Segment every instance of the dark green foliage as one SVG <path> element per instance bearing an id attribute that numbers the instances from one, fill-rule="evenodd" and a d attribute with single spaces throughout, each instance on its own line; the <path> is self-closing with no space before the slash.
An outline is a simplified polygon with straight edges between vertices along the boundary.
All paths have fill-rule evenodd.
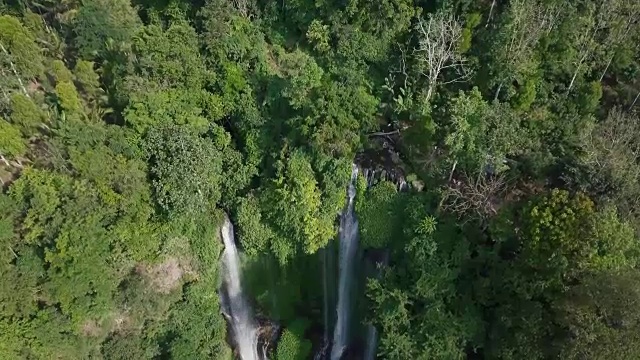
<path id="1" fill-rule="evenodd" d="M 628 224 L 620 220 L 614 210 L 596 210 L 592 201 L 581 194 L 572 197 L 565 191 L 554 190 L 549 195 L 533 200 L 523 208 L 517 223 L 513 219 L 497 222 L 494 235 L 500 244 L 489 265 L 490 282 L 484 284 L 487 288 L 480 293 L 481 304 L 490 309 L 489 339 L 502 339 L 488 342 L 488 355 L 515 358 L 526 356 L 530 358 L 545 358 L 566 346 L 572 347 L 571 342 L 561 336 L 563 332 L 576 325 L 577 317 L 564 324 L 558 324 L 551 319 L 574 315 L 558 313 L 549 306 L 575 301 L 570 299 L 572 291 L 583 291 L 575 287 L 595 274 L 622 271 L 634 268 L 637 263 L 638 249 L 633 237 L 633 230 Z M 509 254 L 513 254 L 510 260 L 503 259 Z M 556 339 L 556 346 L 548 346 Z M 596 314 L 581 314 L 590 317 Z M 611 346 L 602 342 L 602 347 Z M 515 234 L 514 225 L 519 229 Z"/>
<path id="2" fill-rule="evenodd" d="M 203 87 L 209 80 L 203 61 L 199 53 L 199 45 L 197 35 L 194 29 L 185 22 L 179 22 L 171 25 L 165 32 L 158 26 L 152 25 L 145 27 L 133 40 L 133 50 L 137 55 L 135 66 L 135 71 L 142 76 L 163 88 L 184 87 L 188 89 L 198 89 Z"/>
<path id="3" fill-rule="evenodd" d="M 627 270 L 621 273 L 613 272 L 606 272 L 588 277 L 581 284 L 570 291 L 566 299 L 556 305 L 559 313 L 559 322 L 566 327 L 566 336 L 568 341 L 561 346 L 559 357 L 566 359 L 578 359 L 582 358 L 599 359 L 631 359 L 640 356 L 637 346 L 638 338 L 637 332 L 639 324 L 638 313 L 635 309 L 640 299 L 638 292 L 638 273 L 634 270 Z"/>
<path id="4" fill-rule="evenodd" d="M 73 31 L 75 35 L 75 45 L 83 59 L 93 59 L 99 56 L 104 56 L 111 42 L 117 45 L 124 44 L 128 44 L 132 39 L 135 32 L 140 25 L 140 21 L 130 2 L 126 0 L 97 0 L 84 3 L 78 10 L 78 12 L 73 22 Z"/>
<path id="5" fill-rule="evenodd" d="M 437 219 L 427 213 L 424 205 L 415 199 L 408 203 L 403 215 L 405 223 L 403 241 L 404 245 L 396 250 L 404 255 L 380 280 L 370 280 L 367 286 L 367 294 L 373 307 L 374 323 L 383 330 L 379 345 L 380 353 L 390 359 L 431 358 L 463 359 L 465 342 L 473 338 L 481 324 L 472 306 L 457 308 L 455 281 L 460 274 L 462 262 L 468 255 L 467 243 L 456 231 L 454 224 L 446 223 L 438 224 Z M 416 331 L 429 328 L 428 332 Z"/>

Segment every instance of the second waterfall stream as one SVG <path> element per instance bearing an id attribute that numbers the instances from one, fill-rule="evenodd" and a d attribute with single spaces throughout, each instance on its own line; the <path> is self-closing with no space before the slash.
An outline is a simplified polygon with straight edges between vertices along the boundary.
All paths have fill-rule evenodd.
<path id="1" fill-rule="evenodd" d="M 351 310 L 351 291 L 354 274 L 354 262 L 358 244 L 358 223 L 354 209 L 354 202 L 356 194 L 356 184 L 358 173 L 357 165 L 353 165 L 350 183 L 348 189 L 348 198 L 346 206 L 341 216 L 339 234 L 339 276 L 337 314 L 330 359 L 333 360 L 340 360 L 347 345 L 349 340 L 349 329 Z"/>
<path id="2" fill-rule="evenodd" d="M 225 214 L 225 219 L 221 229 L 221 234 L 225 247 L 223 255 L 223 264 L 224 278 L 226 290 L 226 307 L 229 314 L 231 326 L 233 331 L 233 336 L 237 344 L 238 350 L 241 360 L 261 360 L 257 350 L 258 342 L 258 329 L 253 318 L 252 311 L 244 295 L 241 280 L 241 271 L 239 254 L 235 243 L 233 227 L 228 217 Z"/>

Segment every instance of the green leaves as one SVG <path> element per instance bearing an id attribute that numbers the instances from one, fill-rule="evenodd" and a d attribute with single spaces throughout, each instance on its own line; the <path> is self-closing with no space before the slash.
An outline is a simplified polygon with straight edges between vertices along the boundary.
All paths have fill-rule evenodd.
<path id="1" fill-rule="evenodd" d="M 34 35 L 27 29 L 22 24 L 19 20 L 9 15 L 4 15 L 0 17 L 0 69 L 2 70 L 3 78 L 0 84 L 0 88 L 17 89 L 24 91 L 24 83 L 28 80 L 38 77 L 43 73 L 43 59 L 40 47 L 36 44 Z"/>
<path id="2" fill-rule="evenodd" d="M 397 224 L 400 213 L 399 199 L 396 187 L 392 182 L 383 181 L 375 185 L 361 196 L 360 198 L 356 198 L 356 211 L 358 215 L 360 235 L 361 243 L 363 247 L 384 248 L 389 242 L 394 240 L 394 235 L 397 235 Z"/>
<path id="3" fill-rule="evenodd" d="M 593 202 L 582 194 L 571 197 L 566 191 L 554 190 L 550 195 L 531 204 L 524 216 L 525 225 L 522 235 L 522 245 L 523 257 L 528 265 L 536 269 L 546 268 L 561 272 L 563 281 L 569 281 L 587 271 L 614 270 L 635 265 L 635 260 L 626 256 L 637 256 L 638 247 L 633 240 L 633 232 L 628 224 L 619 219 L 614 209 L 596 212 Z"/>
<path id="4" fill-rule="evenodd" d="M 208 128 L 210 120 L 207 119 L 203 111 L 208 101 L 214 102 L 219 100 L 204 91 L 183 89 L 170 89 L 166 90 L 150 91 L 130 94 L 129 106 L 125 109 L 124 114 L 127 124 L 141 134 L 146 133 L 150 128 L 155 126 L 164 127 L 174 125 L 188 125 L 190 129 L 202 133 Z"/>
<path id="5" fill-rule="evenodd" d="M 640 279 L 639 275 L 635 269 L 621 272 L 605 272 L 592 275 L 586 278 L 577 286 L 570 291 L 566 299 L 554 305 L 559 313 L 558 318 L 565 331 L 563 341 L 560 345 L 558 356 L 565 359 L 578 359 L 582 358 L 597 359 L 631 359 L 640 356 L 637 344 L 640 339 L 637 332 L 640 327 L 640 315 L 637 310 L 640 300 L 639 286 Z"/>
<path id="6" fill-rule="evenodd" d="M 310 341 L 304 338 L 306 328 L 308 327 L 308 322 L 304 319 L 297 319 L 285 328 L 278 342 L 276 356 L 276 360 L 303 360 L 308 358 L 312 349 L 312 345 Z"/>
<path id="7" fill-rule="evenodd" d="M 14 126 L 6 121 L 0 117 L 0 155 L 4 157 L 12 158 L 18 156 L 20 156 L 24 154 L 27 148 L 19 129 Z"/>
<path id="8" fill-rule="evenodd" d="M 473 338 L 480 323 L 470 303 L 464 311 L 456 307 L 458 294 L 456 283 L 461 275 L 463 267 L 463 261 L 468 258 L 467 243 L 455 230 L 455 225 L 441 220 L 437 222 L 435 217 L 427 212 L 425 205 L 416 196 L 404 203 L 404 209 L 397 209 L 399 221 L 394 227 L 404 230 L 404 234 L 394 237 L 388 246 L 395 250 L 393 258 L 402 259 L 391 264 L 389 268 L 382 270 L 384 274 L 380 280 L 369 280 L 367 287 L 367 296 L 371 302 L 374 323 L 381 328 L 379 352 L 387 358 L 392 359 L 422 358 L 429 359 L 463 359 L 465 355 L 464 347 L 466 342 Z"/>
<path id="9" fill-rule="evenodd" d="M 55 86 L 55 91 L 60 109 L 69 117 L 77 118 L 81 119 L 84 114 L 83 110 L 83 106 L 76 88 L 74 84 L 70 82 L 60 82 Z"/>
<path id="10" fill-rule="evenodd" d="M 136 55 L 135 70 L 139 75 L 158 85 L 163 89 L 181 87 L 188 89 L 200 89 L 211 80 L 199 52 L 199 44 L 197 35 L 192 27 L 185 21 L 172 23 L 168 29 L 164 30 L 158 26 L 152 25 L 146 26 L 133 40 L 133 45 L 132 49 Z"/>
<path id="11" fill-rule="evenodd" d="M 237 209 L 237 223 L 239 239 L 246 254 L 251 257 L 256 257 L 264 255 L 264 251 L 268 251 L 270 243 L 274 236 L 272 229 L 263 223 L 260 204 L 256 198 L 250 195 L 246 198 L 242 198 Z"/>
<path id="12" fill-rule="evenodd" d="M 595 310 L 588 302 L 599 300 L 590 285 L 593 278 L 611 277 L 611 281 L 617 282 L 618 276 L 634 269 L 638 258 L 638 244 L 628 223 L 618 218 L 616 212 L 609 208 L 600 211 L 589 198 L 583 194 L 572 195 L 562 190 L 554 190 L 549 193 L 534 199 L 518 213 L 519 221 L 498 226 L 494 235 L 501 243 L 498 251 L 500 255 L 491 266 L 495 272 L 491 273 L 491 296 L 489 302 L 484 305 L 491 309 L 491 336 L 503 340 L 490 342 L 488 348 L 492 356 L 504 356 L 515 358 L 528 354 L 533 358 L 544 358 L 574 346 L 574 341 L 585 341 L 590 336 L 602 337 L 599 346 L 606 347 L 611 346 L 603 332 L 616 331 L 613 324 L 596 325 L 595 320 L 603 309 Z M 550 343 L 554 339 L 556 343 L 551 347 L 542 345 Z M 621 288 L 611 292 L 627 291 Z"/>
<path id="13" fill-rule="evenodd" d="M 46 121 L 45 114 L 31 98 L 21 93 L 14 93 L 11 97 L 11 114 L 10 118 L 11 122 L 17 126 L 26 137 L 33 135 L 37 131 L 37 127 Z"/>
<path id="14" fill-rule="evenodd" d="M 145 140 L 145 147 L 150 166 L 155 198 L 160 208 L 171 217 L 184 216 L 199 212 L 203 209 L 212 209 L 220 198 L 220 179 L 222 164 L 220 153 L 211 141 L 198 135 L 198 133 L 188 128 L 174 125 L 162 125 L 151 130 Z"/>
<path id="15" fill-rule="evenodd" d="M 265 216 L 277 231 L 278 235 L 274 240 L 272 247 L 281 263 L 286 263 L 289 257 L 299 249 L 307 253 L 314 253 L 325 245 L 336 234 L 332 219 L 320 216 L 322 209 L 321 193 L 317 186 L 313 170 L 306 155 L 301 151 L 295 151 L 287 158 L 280 161 L 277 176 L 265 190 L 262 196 L 264 210 L 270 209 Z"/>
<path id="16" fill-rule="evenodd" d="M 73 31 L 75 35 L 75 43 L 83 59 L 91 60 L 97 57 L 101 57 L 105 55 L 109 43 L 122 44 L 128 44 L 131 40 L 135 32 L 140 25 L 140 21 L 136 12 L 128 0 L 97 0 L 85 3 L 80 7 L 76 16 L 73 22 Z"/>
<path id="17" fill-rule="evenodd" d="M 457 164 L 471 173 L 476 173 L 484 170 L 489 166 L 495 173 L 505 170 L 504 162 L 508 157 L 524 153 L 531 147 L 531 139 L 528 139 L 528 130 L 520 123 L 521 119 L 506 104 L 496 103 L 490 104 L 484 101 L 478 89 L 474 88 L 470 93 L 461 93 L 457 98 L 453 99 L 450 105 L 450 122 L 448 126 L 448 133 L 444 140 Z"/>

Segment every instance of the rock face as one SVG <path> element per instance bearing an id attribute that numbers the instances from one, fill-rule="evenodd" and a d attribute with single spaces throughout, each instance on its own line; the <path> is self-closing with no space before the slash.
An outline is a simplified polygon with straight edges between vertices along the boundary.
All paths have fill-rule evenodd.
<path id="1" fill-rule="evenodd" d="M 406 190 L 410 187 L 407 181 L 408 167 L 402 160 L 400 152 L 395 149 L 393 140 L 386 136 L 377 136 L 370 139 L 370 147 L 357 155 L 355 161 L 362 173 L 366 178 L 369 186 L 374 185 L 381 181 L 389 181 L 395 183 L 400 191 Z"/>
<path id="2" fill-rule="evenodd" d="M 258 351 L 262 359 L 268 359 L 268 354 L 275 353 L 278 339 L 281 334 L 281 327 L 277 323 L 273 322 L 272 323 L 269 319 L 263 318 L 258 319 L 259 323 L 258 336 Z"/>

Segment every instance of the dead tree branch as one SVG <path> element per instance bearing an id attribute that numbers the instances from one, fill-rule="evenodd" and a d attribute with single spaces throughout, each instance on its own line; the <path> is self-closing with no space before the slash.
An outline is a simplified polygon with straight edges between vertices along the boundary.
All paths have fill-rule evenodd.
<path id="1" fill-rule="evenodd" d="M 433 94 L 444 71 L 449 70 L 455 74 L 454 78 L 447 80 L 444 84 L 461 81 L 469 77 L 469 73 L 466 66 L 466 59 L 458 52 L 457 47 L 462 36 L 462 26 L 452 13 L 439 12 L 429 16 L 427 20 L 421 19 L 416 26 L 420 38 L 418 47 L 415 51 L 415 55 L 421 66 L 421 73 L 428 81 L 426 99 L 428 102 Z"/>
<path id="2" fill-rule="evenodd" d="M 443 191 L 440 207 L 444 211 L 453 213 L 462 218 L 463 216 L 475 218 L 482 221 L 496 214 L 501 200 L 501 196 L 504 192 L 506 188 L 506 181 L 504 175 L 491 175 L 483 173 L 478 176 L 474 177 L 463 174 L 461 176 L 450 181 Z"/>

